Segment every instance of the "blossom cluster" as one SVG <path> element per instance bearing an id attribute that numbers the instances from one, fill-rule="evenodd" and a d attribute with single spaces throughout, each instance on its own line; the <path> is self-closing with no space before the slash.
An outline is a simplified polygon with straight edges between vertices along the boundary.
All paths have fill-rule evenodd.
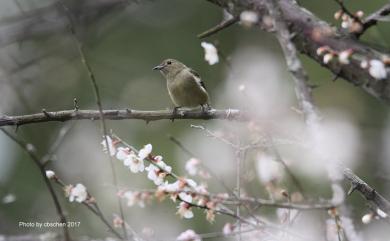
<path id="1" fill-rule="evenodd" d="M 318 56 L 322 56 L 324 60 L 322 60 L 324 64 L 329 64 L 333 60 L 337 59 L 339 63 L 344 65 L 350 63 L 351 57 L 354 53 L 352 49 L 348 49 L 340 51 L 336 51 L 332 49 L 328 46 L 320 46 L 316 52 Z M 384 60 L 374 59 L 369 60 L 365 59 L 360 62 L 360 67 L 363 69 L 367 69 L 369 74 L 375 79 L 379 80 L 387 78 L 387 71 L 386 64 L 388 64 L 388 59 L 384 57 Z"/>
<path id="2" fill-rule="evenodd" d="M 352 49 L 348 49 L 341 51 L 336 51 L 332 49 L 328 46 L 322 46 L 318 48 L 316 52 L 318 56 L 323 56 L 323 63 L 326 64 L 330 63 L 333 60 L 337 57 L 338 62 L 341 64 L 349 64 L 350 62 L 350 58 L 353 53 L 353 51 Z"/>
<path id="3" fill-rule="evenodd" d="M 242 11 L 240 15 L 240 23 L 245 27 L 250 27 L 254 25 L 259 21 L 259 17 L 257 13 L 253 11 Z"/>
<path id="4" fill-rule="evenodd" d="M 69 201 L 72 202 L 76 201 L 76 202 L 80 203 L 88 201 L 89 202 L 93 202 L 94 200 L 88 193 L 86 188 L 83 184 L 79 183 L 75 185 L 75 186 L 70 184 L 68 185 L 63 184 L 64 192 L 65 192 L 65 196 L 68 197 Z M 55 179 L 53 180 L 59 181 L 59 180 L 54 171 L 50 170 L 46 170 L 45 175 L 46 173 L 46 178 L 51 179 Z"/>
<path id="5" fill-rule="evenodd" d="M 337 20 L 341 20 L 341 26 L 342 28 L 347 30 L 352 33 L 356 33 L 361 31 L 362 29 L 362 25 L 361 21 L 364 15 L 364 12 L 360 10 L 353 14 L 353 16 L 350 15 L 346 13 L 342 10 L 338 10 L 334 15 L 334 18 Z"/>
<path id="6" fill-rule="evenodd" d="M 138 173 L 147 172 L 147 178 L 152 181 L 157 188 L 155 195 L 158 200 L 163 200 L 167 195 L 175 202 L 180 200 L 177 213 L 183 218 L 189 219 L 194 216 L 191 208 L 195 205 L 203 207 L 206 211 L 206 217 L 210 222 L 214 220 L 215 212 L 218 207 L 217 202 L 207 197 L 208 192 L 206 185 L 198 185 L 194 180 L 187 178 L 175 176 L 172 172 L 172 167 L 165 163 L 162 156 L 158 155 L 156 156 L 152 155 L 152 144 L 146 144 L 143 148 L 138 151 L 122 142 L 107 136 L 101 143 L 104 151 L 115 157 L 119 160 L 134 173 Z M 151 192 L 133 191 L 121 191 L 118 195 L 127 200 L 128 207 L 136 204 L 141 207 L 144 207 L 146 202 L 150 201 L 152 198 Z M 208 173 L 199 167 L 200 161 L 192 157 L 186 164 L 186 169 L 189 174 L 193 176 L 198 174 L 203 177 L 208 177 Z M 171 176 L 176 180 L 170 183 L 166 179 L 167 176 Z M 145 167 L 145 162 L 149 162 L 149 165 Z"/>
<path id="7" fill-rule="evenodd" d="M 219 61 L 218 49 L 211 43 L 206 42 L 202 42 L 201 45 L 203 48 L 205 52 L 205 54 L 204 59 L 210 64 L 208 65 L 213 65 L 218 63 Z"/>

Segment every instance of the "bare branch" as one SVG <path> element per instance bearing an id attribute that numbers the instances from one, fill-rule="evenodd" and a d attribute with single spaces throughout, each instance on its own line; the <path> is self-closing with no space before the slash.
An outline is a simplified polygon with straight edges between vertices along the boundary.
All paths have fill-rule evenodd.
<path id="1" fill-rule="evenodd" d="M 345 167 L 344 171 L 344 175 L 351 183 L 351 188 L 348 194 L 351 194 L 354 190 L 359 191 L 364 198 L 368 201 L 373 203 L 381 210 L 389 215 L 390 213 L 390 202 L 381 195 L 373 188 L 361 179 L 349 169 Z"/>
<path id="2" fill-rule="evenodd" d="M 234 17 L 223 21 L 217 25 L 204 32 L 197 35 L 198 38 L 202 39 L 210 36 L 215 34 L 224 29 L 227 28 L 232 25 L 238 22 L 239 20 L 239 18 L 238 17 Z"/>
<path id="3" fill-rule="evenodd" d="M 133 110 L 127 109 L 125 110 L 102 110 L 104 118 L 108 120 L 121 120 L 132 119 L 143 120 L 147 122 L 161 120 L 184 119 L 200 119 L 204 120 L 215 119 L 241 121 L 249 121 L 251 116 L 246 112 L 234 109 L 216 110 L 211 110 L 204 112 L 197 110 L 180 110 L 174 113 L 170 110 L 157 110 L 153 111 Z M 100 120 L 100 113 L 96 110 L 62 110 L 53 112 L 45 111 L 48 114 L 40 113 L 16 116 L 0 116 L 0 126 L 18 126 L 35 123 L 48 122 L 61 122 L 73 120 L 80 120 L 84 119 L 89 120 Z"/>
<path id="4" fill-rule="evenodd" d="M 3 18 L 0 24 L 0 26 L 7 26 L 0 29 L 0 46 L 4 46 L 18 41 L 22 41 L 31 39 L 37 36 L 45 36 L 57 34 L 62 34 L 67 27 L 68 21 L 66 17 L 63 13 L 63 9 L 56 0 L 55 2 L 44 7 L 26 11 L 19 15 Z M 92 23 L 95 24 L 109 14 L 118 11 L 123 10 L 125 6 L 132 2 L 131 0 L 86 0 L 76 4 L 70 4 L 69 9 L 78 21 L 77 22 L 79 27 L 89 27 Z"/>
<path id="5" fill-rule="evenodd" d="M 38 157 L 35 152 L 35 147 L 31 144 L 24 141 L 15 136 L 9 132 L 1 128 L 0 129 L 0 130 L 18 145 L 26 152 L 33 161 L 38 168 L 43 179 L 52 198 L 58 215 L 61 223 L 67 223 L 67 221 L 58 198 L 54 190 L 52 185 L 46 175 L 46 171 L 44 166 L 41 161 Z M 70 241 L 71 239 L 69 233 L 69 231 L 67 225 L 63 226 L 64 237 L 66 241 Z"/>
<path id="6" fill-rule="evenodd" d="M 96 78 L 91 66 L 88 61 L 81 41 L 77 38 L 76 33 L 75 25 L 73 21 L 73 16 L 66 5 L 60 0 L 63 8 L 67 17 L 69 21 L 71 33 L 74 41 L 77 46 L 78 51 L 80 56 L 81 63 L 82 63 L 88 75 L 95 96 L 95 100 L 98 107 L 99 112 L 99 116 L 101 124 L 101 130 L 104 137 L 105 145 L 109 148 L 108 135 L 108 131 L 103 112 L 103 107 L 99 89 Z M 125 218 L 122 203 L 118 196 L 117 199 L 120 216 L 123 221 L 121 226 L 122 226 L 123 231 L 125 239 L 129 239 L 128 233 L 127 231 Z M 110 165 L 112 175 L 113 183 L 117 190 L 115 191 L 119 192 L 117 174 L 115 169 L 114 162 L 110 154 L 108 152 L 107 155 Z M 76 101 L 75 103 L 75 109 L 78 109 Z M 45 115 L 49 116 L 48 114 Z"/>
<path id="7" fill-rule="evenodd" d="M 122 240 L 123 240 L 123 238 L 115 229 L 105 217 L 100 209 L 98 204 L 93 196 L 92 197 L 90 193 L 88 193 L 88 198 L 81 203 L 90 211 L 94 214 L 107 226 L 108 230 L 118 238 Z M 56 175 L 51 179 L 56 183 L 63 189 L 66 189 L 68 185 L 61 179 Z"/>
<path id="8" fill-rule="evenodd" d="M 362 25 L 361 19 L 351 12 L 349 10 L 345 5 L 343 0 L 334 0 L 340 7 L 342 11 L 342 12 L 346 14 L 356 22 Z"/>
<path id="9" fill-rule="evenodd" d="M 381 20 L 384 17 L 390 14 L 390 2 L 389 2 L 375 12 L 370 15 L 364 20 L 363 25 L 363 29 L 361 33 L 359 34 L 361 34 L 366 30 L 372 26 L 377 24 L 377 22 Z"/>
<path id="10" fill-rule="evenodd" d="M 66 125 L 61 128 L 55 140 L 47 152 L 41 159 L 41 161 L 42 165 L 46 166 L 48 163 L 50 161 L 57 150 L 62 143 L 64 139 L 73 126 L 72 124 L 68 124 L 70 125 Z"/>
<path id="11" fill-rule="evenodd" d="M 319 119 L 318 114 L 316 113 L 312 98 L 310 89 L 307 83 L 308 81 L 308 77 L 298 56 L 297 51 L 295 45 L 289 40 L 293 37 L 283 19 L 282 13 L 278 6 L 270 1 L 266 3 L 266 4 L 271 16 L 274 18 L 274 24 L 275 34 L 279 42 L 284 54 L 286 61 L 288 69 L 292 75 L 295 83 L 295 90 L 301 110 L 303 111 L 305 117 L 306 123 L 312 123 L 313 120 L 318 121 Z"/>
<path id="12" fill-rule="evenodd" d="M 384 101 L 388 104 L 390 103 L 390 73 L 383 79 L 377 79 L 370 75 L 369 68 L 362 68 L 360 63 L 364 60 L 372 60 L 370 59 L 382 60 L 387 57 L 388 51 L 381 49 L 376 49 L 365 43 L 360 41 L 355 37 L 349 34 L 334 28 L 329 24 L 321 20 L 306 9 L 298 5 L 296 1 L 286 0 L 279 0 L 278 4 L 282 13 L 283 21 L 288 24 L 288 28 L 291 34 L 290 39 L 296 46 L 297 50 L 313 59 L 326 68 L 353 84 L 360 87 L 373 96 Z M 254 1 L 250 0 L 235 1 L 231 0 L 207 0 L 223 8 L 234 16 L 238 16 L 242 11 L 249 10 L 256 12 L 260 16 L 266 16 L 268 11 L 266 6 L 267 0 L 258 0 Z M 351 56 L 349 64 L 341 64 L 337 61 L 332 61 L 326 64 L 323 63 L 323 57 L 317 54 L 317 48 L 327 46 L 333 50 L 339 52 L 350 49 L 354 50 Z"/>

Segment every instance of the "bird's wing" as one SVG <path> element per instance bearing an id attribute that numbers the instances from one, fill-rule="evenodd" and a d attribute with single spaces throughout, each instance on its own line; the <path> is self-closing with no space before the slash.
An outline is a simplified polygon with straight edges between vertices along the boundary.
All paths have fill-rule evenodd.
<path id="1" fill-rule="evenodd" d="M 195 78 L 194 78 L 198 84 L 206 90 L 206 87 L 204 83 L 201 79 L 200 75 L 194 70 L 190 68 L 189 67 L 189 72 L 195 76 Z"/>

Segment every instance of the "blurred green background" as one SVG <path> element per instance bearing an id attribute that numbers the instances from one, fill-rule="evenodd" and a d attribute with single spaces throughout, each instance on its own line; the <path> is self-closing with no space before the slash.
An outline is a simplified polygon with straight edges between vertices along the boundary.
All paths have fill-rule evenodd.
<path id="1" fill-rule="evenodd" d="M 88 60 L 96 76 L 105 109 L 133 108 L 143 110 L 167 109 L 172 107 L 162 76 L 151 68 L 166 58 L 177 58 L 200 73 L 210 93 L 213 107 L 254 109 L 245 105 L 246 96 L 236 94 L 237 102 L 233 94 L 226 94 L 229 69 L 222 63 L 210 66 L 203 60 L 204 52 L 196 35 L 221 21 L 223 14 L 219 8 L 205 1 L 156 0 L 133 2 L 126 6 L 110 11 L 83 16 L 77 19 L 76 31 L 84 46 Z M 77 98 L 80 109 L 96 109 L 93 91 L 87 75 L 78 55 L 77 47 L 66 27 L 55 31 L 45 31 L 45 26 L 38 24 L 31 28 L 23 27 L 23 34 L 14 40 L 6 42 L 8 35 L 12 36 L 22 21 L 26 26 L 37 17 L 53 23 L 58 16 L 39 14 L 33 18 L 29 14 L 54 3 L 46 0 L 5 0 L 0 3 L 0 38 L 0 68 L 1 72 L 0 93 L 0 114 L 5 115 L 18 115 L 39 112 L 43 109 L 53 111 L 73 108 L 73 99 Z M 311 84 L 320 86 L 313 92 L 315 101 L 324 116 L 336 112 L 348 117 L 356 127 L 360 144 L 354 163 L 354 170 L 378 191 L 390 198 L 388 175 L 390 171 L 388 147 L 390 139 L 390 130 L 387 105 L 341 79 L 333 82 L 331 73 L 303 55 L 302 60 L 309 74 Z M 227 184 L 233 188 L 235 184 L 234 153 L 228 147 L 198 131 L 190 128 L 190 124 L 202 124 L 213 130 L 236 130 L 244 140 L 248 135 L 240 130 L 246 125 L 221 121 L 158 121 L 147 124 L 142 121 L 125 120 L 121 121 L 107 121 L 109 128 L 123 139 L 137 147 L 152 142 L 156 154 L 160 153 L 169 164 L 179 173 L 184 173 L 183 165 L 188 158 L 166 136 L 173 135 L 179 139 L 217 172 L 222 169 L 220 173 Z M 0 202 L 0 234 L 15 234 L 48 231 L 34 229 L 18 228 L 18 221 L 57 221 L 53 204 L 36 167 L 26 154 L 4 135 L 0 135 L 0 200 L 11 193 L 16 199 L 12 202 Z M 99 122 L 85 120 L 76 122 L 56 154 L 56 159 L 48 165 L 67 183 L 83 183 L 96 198 L 109 220 L 117 211 L 109 164 L 100 147 L 101 135 Z M 294 99 L 294 90 L 278 45 L 273 36 L 254 28 L 246 29 L 239 25 L 235 25 L 209 38 L 207 42 L 218 42 L 219 49 L 228 56 L 234 56 L 246 49 L 255 49 L 266 66 L 273 68 L 283 82 L 279 92 L 273 92 L 276 99 Z M 147 208 L 125 207 L 127 221 L 140 233 L 144 227 L 150 227 L 163 237 L 173 237 L 187 228 L 192 228 L 198 232 L 220 231 L 229 218 L 218 216 L 214 224 L 205 223 L 203 211 L 197 211 L 193 220 L 180 220 L 176 214 L 176 204 L 166 200 L 162 204 L 153 201 Z M 104 237 L 108 234 L 101 222 L 80 205 L 67 202 L 60 189 L 55 187 L 70 221 L 81 221 L 81 228 L 71 229 L 73 236 Z M 53 142 L 64 123 L 53 122 L 21 126 L 16 133 L 19 137 L 34 144 L 39 155 L 44 155 Z M 300 3 L 322 19 L 340 26 L 332 17 L 338 7 L 333 0 L 320 1 L 301 0 Z M 131 174 L 118 161 L 116 168 L 120 174 L 120 187 L 139 188 L 149 188 L 153 187 L 143 174 Z M 330 197 L 329 183 L 323 175 L 318 179 L 302 174 L 301 179 L 307 192 L 314 196 Z M 389 47 L 390 33 L 388 24 L 382 23 L 365 33 L 363 40 L 375 46 Z M 347 201 L 351 208 L 350 213 L 359 228 L 370 233 L 378 229 L 362 226 L 360 218 L 368 210 L 363 199 L 354 193 Z M 351 11 L 363 10 L 367 14 L 377 9 L 388 1 L 345 0 Z M 273 106 L 269 106 L 270 112 L 265 111 L 263 116 L 273 123 L 274 128 L 278 129 L 279 114 L 271 115 Z M 256 180 L 247 188 L 260 195 L 264 192 Z M 224 192 L 220 185 L 214 183 L 208 186 L 216 192 Z M 258 77 L 260 89 L 262 80 L 273 72 Z M 83 5 L 83 1 L 74 1 L 72 6 Z M 231 84 L 236 87 L 241 84 L 238 71 L 237 83 Z"/>

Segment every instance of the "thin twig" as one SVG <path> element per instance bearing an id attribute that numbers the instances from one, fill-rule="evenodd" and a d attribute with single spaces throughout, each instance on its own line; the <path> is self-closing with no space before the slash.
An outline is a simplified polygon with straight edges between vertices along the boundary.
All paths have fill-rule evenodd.
<path id="1" fill-rule="evenodd" d="M 375 25 L 384 17 L 390 14 L 390 2 L 389 2 L 373 13 L 364 19 L 363 23 L 363 27 L 361 32 L 359 32 L 359 35 L 363 34 L 365 31 L 374 25 Z"/>
<path id="2" fill-rule="evenodd" d="M 334 0 L 340 7 L 342 12 L 346 14 L 356 22 L 360 24 L 361 25 L 363 25 L 362 21 L 361 20 L 361 19 L 351 12 L 349 10 L 345 5 L 343 0 Z"/>
<path id="3" fill-rule="evenodd" d="M 229 216 L 233 218 L 254 228 L 266 228 L 278 230 L 280 231 L 281 230 L 300 239 L 305 240 L 311 240 L 304 237 L 297 233 L 295 233 L 291 231 L 267 221 L 268 222 L 261 222 L 262 225 L 260 227 L 258 223 L 256 224 L 250 221 L 235 214 L 235 213 L 228 209 L 219 208 L 214 210 L 217 213 Z M 200 208 L 200 209 L 211 210 L 207 206 L 195 204 L 195 203 L 188 202 L 178 197 L 178 200 L 184 202 L 193 207 Z"/>
<path id="4" fill-rule="evenodd" d="M 41 161 L 42 165 L 46 166 L 47 164 L 53 156 L 58 149 L 61 144 L 66 136 L 73 127 L 75 125 L 72 123 L 67 125 L 66 125 L 61 128 L 55 140 L 51 146 L 50 147 L 48 151 L 41 159 Z"/>
<path id="5" fill-rule="evenodd" d="M 95 97 L 96 103 L 98 107 L 101 124 L 102 133 L 104 136 L 105 143 L 108 149 L 109 148 L 108 135 L 108 130 L 105 122 L 102 103 L 98 86 L 95 75 L 86 57 L 83 46 L 80 40 L 77 38 L 76 33 L 75 25 L 73 21 L 72 14 L 62 0 L 61 2 L 69 21 L 71 35 L 76 45 L 83 65 L 88 75 Z M 117 197 L 118 204 L 120 216 L 123 221 L 122 226 L 124 237 L 128 240 L 129 238 L 126 227 L 126 223 L 122 203 L 119 197 Z M 117 192 L 119 191 L 118 184 L 118 180 L 113 160 L 109 152 L 108 151 L 107 156 L 109 160 L 112 176 L 114 186 L 116 186 Z"/>
<path id="6" fill-rule="evenodd" d="M 283 159 L 277 148 L 274 143 L 272 136 L 268 135 L 267 135 L 270 145 L 270 149 L 271 149 L 277 161 L 282 164 L 282 165 L 287 173 L 294 184 L 298 189 L 298 190 L 302 195 L 305 199 L 305 193 L 302 185 L 299 180 L 294 174 L 291 170 L 290 168 Z"/>
<path id="7" fill-rule="evenodd" d="M 199 125 L 191 125 L 190 127 L 195 129 L 199 129 L 205 131 L 207 135 L 207 136 L 215 138 L 219 140 L 232 147 L 236 150 L 239 150 L 240 148 L 240 146 L 234 143 L 227 139 L 220 136 L 204 127 L 205 126 Z"/>
<path id="8" fill-rule="evenodd" d="M 223 179 L 219 177 L 216 173 L 203 162 L 200 162 L 200 165 L 214 178 L 222 185 L 227 192 L 235 198 L 235 200 L 239 202 L 240 200 L 237 194 L 231 188 L 227 186 Z M 179 140 L 172 136 L 169 136 L 169 139 L 174 143 L 184 152 L 190 157 L 196 157 L 196 155 L 183 145 Z M 257 218 L 254 214 L 252 209 L 251 211 L 246 205 L 243 205 L 246 210 L 247 210 L 248 215 L 252 217 L 253 219 L 257 220 Z M 246 152 L 247 149 L 241 149 L 243 150 L 238 150 L 241 152 Z M 239 203 L 238 206 L 240 205 Z"/>
<path id="9" fill-rule="evenodd" d="M 67 221 L 64 213 L 61 206 L 58 198 L 49 180 L 46 175 L 46 171 L 44 166 L 40 161 L 38 157 L 35 153 L 35 147 L 31 144 L 24 141 L 15 136 L 6 130 L 2 128 L 0 128 L 1 131 L 17 144 L 26 152 L 33 161 L 38 168 L 42 177 L 53 200 L 57 213 L 60 218 L 60 222 L 63 223 L 67 224 Z M 63 225 L 63 227 L 64 237 L 66 241 L 70 241 L 71 239 L 69 233 L 69 231 L 67 225 Z"/>
<path id="10" fill-rule="evenodd" d="M 227 185 L 222 178 L 221 178 L 207 165 L 203 162 L 200 162 L 200 165 L 214 178 L 221 184 L 226 191 L 232 195 L 235 195 L 233 190 L 229 187 Z M 170 135 L 168 138 L 179 147 L 182 151 L 188 155 L 189 158 L 198 156 L 196 155 L 186 147 L 176 138 Z"/>
<path id="11" fill-rule="evenodd" d="M 217 193 L 213 193 L 209 192 L 208 193 L 200 192 L 193 190 L 181 190 L 181 192 L 194 196 L 198 196 L 205 197 L 211 200 L 215 199 L 219 203 L 227 205 L 237 205 L 250 204 L 262 207 L 277 208 L 305 211 L 315 211 L 322 210 L 326 211 L 330 209 L 335 208 L 335 205 L 329 202 L 321 202 L 317 203 L 307 202 L 303 203 L 283 202 L 267 199 L 257 198 L 253 197 L 241 196 L 238 200 L 236 196 L 231 196 L 225 197 Z M 158 189 L 141 189 L 127 188 L 123 187 L 123 189 L 128 190 L 134 191 L 142 193 L 147 193 L 151 195 L 155 194 Z M 176 191 L 168 192 L 170 191 L 165 191 L 166 194 L 176 194 Z"/>
<path id="12" fill-rule="evenodd" d="M 210 36 L 215 34 L 220 31 L 238 22 L 239 21 L 239 17 L 233 17 L 223 21 L 217 25 L 209 29 L 204 32 L 197 35 L 198 38 L 202 39 Z"/>
<path id="13" fill-rule="evenodd" d="M 236 185 L 237 199 L 240 199 L 241 195 L 241 171 L 242 161 L 244 153 L 239 149 L 237 150 L 236 151 Z M 241 241 L 242 236 L 241 233 L 241 223 L 239 219 L 238 222 L 238 233 L 239 233 L 236 240 Z M 236 208 L 236 215 L 238 216 L 242 215 L 240 213 L 240 203 Z M 242 144 L 239 144 L 239 148 L 241 145 Z"/>
<path id="14" fill-rule="evenodd" d="M 120 239 L 124 239 L 123 238 L 111 225 L 104 216 L 97 203 L 95 199 L 88 193 L 88 198 L 81 203 L 86 207 L 94 214 L 107 226 L 110 231 L 111 232 Z M 63 180 L 61 179 L 56 175 L 52 178 L 53 181 L 64 189 L 67 187 L 67 186 Z M 93 200 L 92 202 L 90 201 Z"/>
<path id="15" fill-rule="evenodd" d="M 191 158 L 192 157 L 196 157 L 196 155 L 181 143 L 178 139 L 171 135 L 168 135 L 168 139 L 178 146 L 183 152 L 187 154 L 187 156 Z"/>

